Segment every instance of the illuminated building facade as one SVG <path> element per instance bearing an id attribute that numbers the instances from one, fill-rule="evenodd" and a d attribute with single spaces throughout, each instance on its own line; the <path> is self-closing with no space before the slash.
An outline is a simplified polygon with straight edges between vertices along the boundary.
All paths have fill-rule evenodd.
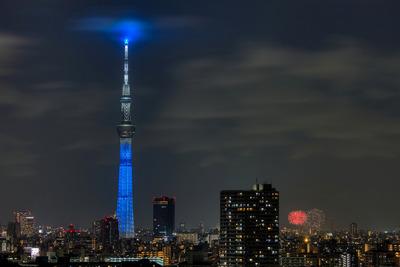
<path id="1" fill-rule="evenodd" d="M 102 249 L 101 234 L 101 220 L 93 222 L 92 229 L 92 234 L 93 232 L 92 239 L 92 249 L 95 250 L 100 250 Z"/>
<path id="2" fill-rule="evenodd" d="M 34 234 L 34 228 L 35 220 L 33 216 L 28 216 L 30 217 L 25 217 L 22 219 L 21 226 L 22 235 L 32 237 Z"/>
<path id="3" fill-rule="evenodd" d="M 177 233 L 177 243 L 180 244 L 186 243 L 189 244 L 198 245 L 199 238 L 198 235 L 200 235 L 196 232 L 194 233 Z"/>
<path id="4" fill-rule="evenodd" d="M 31 215 L 31 211 L 25 210 L 23 211 L 15 211 L 13 212 L 15 220 L 15 222 L 20 223 L 22 223 L 22 220 L 26 217 L 30 217 Z"/>
<path id="5" fill-rule="evenodd" d="M 269 184 L 254 184 L 251 190 L 231 190 L 221 191 L 220 198 L 220 223 L 221 227 L 220 232 L 220 262 L 221 266 L 279 266 L 279 195 L 278 191 Z"/>
<path id="6" fill-rule="evenodd" d="M 128 262 L 126 263 L 133 262 L 137 262 L 143 260 L 149 260 L 150 262 L 154 262 L 162 266 L 168 266 L 165 262 L 164 255 L 162 251 L 155 251 L 153 252 L 144 252 L 139 255 L 135 257 L 128 257 L 118 258 L 114 257 L 110 258 L 105 258 L 105 262 L 110 263 L 119 263 L 124 262 L 122 263 Z"/>
<path id="7" fill-rule="evenodd" d="M 175 228 L 175 198 L 170 198 L 166 196 L 162 196 L 159 198 L 153 198 L 153 237 L 158 238 L 162 238 L 166 237 L 171 238 Z"/>
<path id="8" fill-rule="evenodd" d="M 130 90 L 128 72 L 128 40 L 125 41 L 124 81 L 122 88 L 122 97 L 120 98 L 121 108 L 121 123 L 116 127 L 120 138 L 120 151 L 119 174 L 118 196 L 116 217 L 119 221 L 119 234 L 120 238 L 133 238 L 134 236 L 133 196 L 132 181 L 132 138 L 136 127 L 132 124 L 131 111 L 131 104 L 132 100 L 130 94 Z"/>

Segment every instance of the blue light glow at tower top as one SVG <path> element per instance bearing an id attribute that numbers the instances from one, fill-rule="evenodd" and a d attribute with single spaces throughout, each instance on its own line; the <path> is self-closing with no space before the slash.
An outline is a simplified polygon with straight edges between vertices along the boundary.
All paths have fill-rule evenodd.
<path id="1" fill-rule="evenodd" d="M 135 20 L 122 20 L 117 22 L 112 25 L 110 30 L 115 33 L 124 38 L 123 40 L 125 45 L 131 42 L 135 42 L 140 40 L 144 38 L 144 27 L 146 27 L 146 25 L 144 22 Z"/>
<path id="2" fill-rule="evenodd" d="M 125 45 L 130 44 L 134 42 L 143 41 L 151 37 L 151 32 L 154 31 L 154 27 L 152 23 L 143 19 L 137 18 L 127 17 L 123 18 L 103 17 L 93 17 L 81 21 L 77 27 L 79 30 L 88 31 L 93 31 L 103 33 L 105 33 L 109 36 L 104 36 L 109 40 L 111 39 L 121 41 Z"/>

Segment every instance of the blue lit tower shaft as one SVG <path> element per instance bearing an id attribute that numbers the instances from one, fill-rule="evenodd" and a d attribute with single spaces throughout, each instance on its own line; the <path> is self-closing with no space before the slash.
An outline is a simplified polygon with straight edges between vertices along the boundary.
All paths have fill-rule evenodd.
<path id="1" fill-rule="evenodd" d="M 120 238 L 134 238 L 133 198 L 132 179 L 132 138 L 136 127 L 131 122 L 131 104 L 132 100 L 130 94 L 130 90 L 128 74 L 128 42 L 126 39 L 125 44 L 124 78 L 122 90 L 122 97 L 120 98 L 121 106 L 121 124 L 116 127 L 120 138 L 120 153 L 119 176 L 118 196 L 116 217 L 119 221 L 119 232 Z"/>

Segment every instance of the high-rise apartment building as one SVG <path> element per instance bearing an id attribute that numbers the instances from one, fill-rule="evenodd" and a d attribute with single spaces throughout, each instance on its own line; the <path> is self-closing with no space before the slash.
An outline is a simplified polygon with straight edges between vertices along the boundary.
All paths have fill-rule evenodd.
<path id="1" fill-rule="evenodd" d="M 162 196 L 159 198 L 153 198 L 153 237 L 158 238 L 162 238 L 166 237 L 171 238 L 175 228 L 175 198 L 170 198 L 166 196 Z"/>
<path id="2" fill-rule="evenodd" d="M 279 250 L 279 192 L 269 184 L 254 184 L 251 190 L 229 190 L 221 191 L 220 198 L 220 260 L 221 266 L 279 266 L 280 257 Z"/>
<path id="3" fill-rule="evenodd" d="M 93 233 L 92 246 L 95 249 L 115 248 L 118 244 L 119 238 L 119 220 L 111 217 L 107 217 L 101 220 L 93 222 L 93 230 L 92 228 Z"/>
<path id="4" fill-rule="evenodd" d="M 106 217 L 106 218 L 100 221 L 100 239 L 102 243 L 103 248 L 110 247 L 114 248 L 117 246 L 119 238 L 119 233 L 118 226 L 119 222 L 118 219 L 115 219 L 110 217 Z"/>

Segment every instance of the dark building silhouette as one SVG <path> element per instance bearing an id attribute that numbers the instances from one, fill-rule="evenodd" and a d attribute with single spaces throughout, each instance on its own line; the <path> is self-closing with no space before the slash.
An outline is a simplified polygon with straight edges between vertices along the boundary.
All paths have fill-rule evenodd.
<path id="1" fill-rule="evenodd" d="M 100 220 L 93 223 L 93 235 L 95 240 L 94 245 L 96 249 L 99 249 L 114 248 L 118 245 L 119 239 L 119 220 L 111 217 L 107 217 L 104 219 Z"/>
<path id="2" fill-rule="evenodd" d="M 119 224 L 119 220 L 110 217 L 106 217 L 106 218 L 100 221 L 100 239 L 104 248 L 107 247 L 116 247 L 118 243 L 119 237 L 119 230 L 118 228 Z"/>
<path id="3" fill-rule="evenodd" d="M 269 184 L 254 184 L 251 190 L 231 190 L 221 191 L 220 198 L 220 222 L 221 226 L 220 237 L 220 260 L 221 266 L 279 266 L 279 192 Z"/>
<path id="4" fill-rule="evenodd" d="M 179 266 L 186 267 L 198 267 L 209 266 L 213 266 L 213 263 L 209 260 L 209 256 L 210 252 L 206 251 L 208 250 L 203 247 L 199 246 L 193 246 L 193 249 L 187 251 L 187 261 L 179 264 Z"/>
<path id="5" fill-rule="evenodd" d="M 358 235 L 357 224 L 355 223 L 351 223 L 350 226 L 350 233 L 353 237 Z"/>
<path id="6" fill-rule="evenodd" d="M 159 198 L 153 198 L 153 237 L 158 238 L 162 238 L 166 237 L 171 238 L 175 228 L 175 198 L 170 198 L 166 196 L 162 196 Z"/>
<path id="7" fill-rule="evenodd" d="M 20 223 L 18 222 L 9 222 L 7 226 L 7 235 L 11 237 L 12 238 L 19 238 L 21 235 L 21 230 Z"/>

